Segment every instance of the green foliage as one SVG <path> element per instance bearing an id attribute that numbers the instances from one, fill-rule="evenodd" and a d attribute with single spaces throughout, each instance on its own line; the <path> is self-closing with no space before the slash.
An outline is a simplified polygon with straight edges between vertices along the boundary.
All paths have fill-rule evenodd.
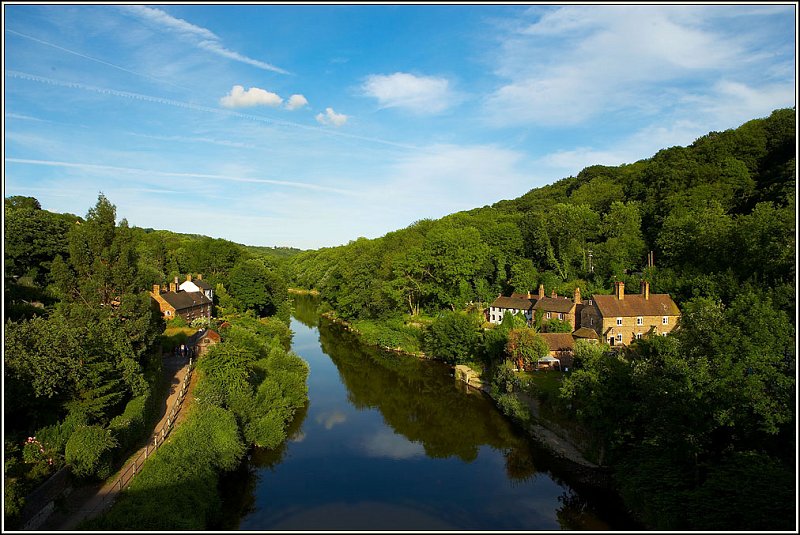
<path id="1" fill-rule="evenodd" d="M 409 353 L 419 352 L 422 348 L 424 335 L 423 330 L 413 325 L 409 325 L 401 318 L 392 318 L 381 321 L 361 320 L 353 322 L 353 326 L 362 336 L 365 343 L 386 348 L 399 348 Z"/>
<path id="2" fill-rule="evenodd" d="M 573 331 L 572 326 L 570 322 L 566 320 L 561 320 L 557 318 L 553 318 L 544 321 L 542 327 L 543 332 L 552 333 L 570 333 Z"/>
<path id="3" fill-rule="evenodd" d="M 502 393 L 511 393 L 518 386 L 518 382 L 514 366 L 510 361 L 504 360 L 498 364 L 494 371 L 491 384 L 495 394 Z"/>
<path id="4" fill-rule="evenodd" d="M 78 528 L 94 530 L 114 530 L 127 529 L 133 525 L 145 530 L 199 530 L 212 529 L 218 520 L 221 503 L 217 488 L 220 472 L 232 470 L 238 466 L 246 450 L 234 414 L 222 408 L 200 404 L 195 406 L 182 425 L 176 428 L 171 437 L 148 461 L 108 512 L 90 521 L 82 523 Z M 168 515 L 163 507 L 170 503 Z"/>
<path id="5" fill-rule="evenodd" d="M 110 431 L 96 425 L 89 426 L 83 425 L 76 428 L 67 441 L 65 448 L 65 460 L 70 465 L 72 473 L 80 478 L 93 479 L 104 479 L 110 476 L 112 472 L 112 450 L 117 446 L 117 442 Z"/>
<path id="6" fill-rule="evenodd" d="M 257 260 L 245 260 L 238 263 L 230 270 L 228 290 L 232 296 L 246 309 L 253 309 L 259 316 L 273 315 L 286 300 L 287 296 L 286 289 L 286 284 L 282 277 L 276 271 L 268 269 L 263 263 Z"/>
<path id="7" fill-rule="evenodd" d="M 520 368 L 525 364 L 531 365 L 539 359 L 549 354 L 549 347 L 546 341 L 537 333 L 533 329 L 527 328 L 515 328 L 508 331 L 508 340 L 506 346 L 506 352 L 509 357 L 515 361 Z"/>
<path id="8" fill-rule="evenodd" d="M 474 353 L 478 339 L 477 324 L 473 318 L 462 313 L 454 312 L 443 312 L 431 325 L 425 335 L 425 350 L 426 354 L 453 364 L 469 360 Z"/>

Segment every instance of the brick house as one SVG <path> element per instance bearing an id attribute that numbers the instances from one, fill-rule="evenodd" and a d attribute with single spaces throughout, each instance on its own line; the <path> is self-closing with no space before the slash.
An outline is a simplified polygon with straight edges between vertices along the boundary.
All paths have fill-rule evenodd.
<path id="1" fill-rule="evenodd" d="M 201 329 L 187 339 L 187 343 L 191 348 L 195 356 L 201 356 L 213 345 L 218 344 L 221 340 L 220 334 L 215 331 L 210 329 Z"/>
<path id="2" fill-rule="evenodd" d="M 541 311 L 542 315 L 542 320 L 545 322 L 551 319 L 558 319 L 569 323 L 572 331 L 576 330 L 580 323 L 580 314 L 583 307 L 583 303 L 581 297 L 580 289 L 576 287 L 573 300 L 567 297 L 558 296 L 554 289 L 550 297 L 544 297 L 544 287 L 540 284 L 539 293 L 539 297 L 533 308 L 534 314 Z"/>
<path id="3" fill-rule="evenodd" d="M 573 357 L 575 345 L 575 339 L 571 333 L 540 333 L 539 335 L 547 342 L 549 349 L 549 356 L 560 360 L 561 369 L 572 367 Z"/>
<path id="4" fill-rule="evenodd" d="M 674 329 L 680 317 L 680 310 L 668 294 L 651 294 L 648 281 L 642 281 L 640 294 L 625 294 L 623 282 L 617 281 L 613 295 L 594 295 L 588 300 L 581 313 L 581 327 L 594 329 L 601 340 L 612 346 L 625 345 L 629 344 L 634 340 L 646 335 L 665 335 Z"/>
<path id="5" fill-rule="evenodd" d="M 154 285 L 150 294 L 155 306 L 157 305 L 164 318 L 164 319 L 169 320 L 181 315 L 185 321 L 190 322 L 197 318 L 211 318 L 211 313 L 212 301 L 202 292 L 189 292 L 181 290 L 178 285 L 178 278 L 176 277 L 174 282 L 170 283 L 168 288 L 158 285 Z"/>

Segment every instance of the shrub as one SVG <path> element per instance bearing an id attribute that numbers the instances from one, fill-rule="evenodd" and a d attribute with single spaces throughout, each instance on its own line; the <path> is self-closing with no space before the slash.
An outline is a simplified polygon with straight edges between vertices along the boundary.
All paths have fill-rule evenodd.
<path id="1" fill-rule="evenodd" d="M 131 446 L 142 439 L 147 429 L 149 401 L 151 397 L 149 391 L 145 394 L 131 399 L 127 404 L 123 413 L 113 418 L 108 427 L 119 444 L 122 451 L 126 451 Z"/>
<path id="2" fill-rule="evenodd" d="M 72 434 L 66 444 L 65 451 L 66 462 L 71 465 L 72 473 L 81 478 L 89 479 L 93 478 L 104 479 L 111 475 L 112 471 L 111 459 L 113 450 L 117 445 L 117 441 L 112 435 L 111 431 L 96 425 L 88 426 L 84 425 L 78 427 Z"/>

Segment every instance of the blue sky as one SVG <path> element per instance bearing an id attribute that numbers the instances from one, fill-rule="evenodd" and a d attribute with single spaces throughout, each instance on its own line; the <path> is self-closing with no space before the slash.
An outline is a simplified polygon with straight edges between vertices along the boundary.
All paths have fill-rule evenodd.
<path id="1" fill-rule="evenodd" d="M 85 215 L 102 191 L 132 225 L 207 235 L 252 245 L 316 248 L 342 244 L 361 236 L 374 238 L 422 219 L 487 205 L 574 174 L 591 164 L 618 165 L 649 157 L 662 148 L 689 144 L 709 131 L 730 129 L 778 108 L 796 106 L 796 4 L 750 5 L 234 5 L 26 5 L 5 3 L 4 8 L 4 195 L 35 196 L 47 210 Z"/>

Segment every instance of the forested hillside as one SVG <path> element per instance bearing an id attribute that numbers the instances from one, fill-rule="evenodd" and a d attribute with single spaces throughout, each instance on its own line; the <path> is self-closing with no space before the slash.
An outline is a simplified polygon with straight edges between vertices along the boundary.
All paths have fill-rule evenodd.
<path id="1" fill-rule="evenodd" d="M 360 238 L 345 246 L 304 252 L 291 258 L 295 284 L 318 289 L 339 314 L 349 318 L 379 317 L 462 308 L 470 301 L 489 302 L 501 292 L 535 290 L 540 282 L 564 296 L 580 286 L 583 295 L 610 293 L 613 280 L 624 280 L 627 287 L 637 288 L 647 252 L 654 250 L 657 268 L 647 273 L 654 293 L 670 293 L 679 304 L 698 295 L 731 302 L 744 284 L 752 284 L 758 292 L 768 294 L 783 311 L 793 312 L 795 191 L 795 110 L 776 110 L 769 118 L 751 121 L 734 130 L 710 133 L 689 146 L 664 149 L 651 158 L 619 167 L 593 166 L 553 184 L 533 190 L 519 198 L 433 220 L 423 220 L 374 240 Z"/>
<path id="2" fill-rule="evenodd" d="M 165 397 L 160 358 L 199 327 L 213 327 L 206 318 L 197 318 L 191 327 L 180 317 L 165 324 L 157 307 L 154 311 L 149 291 L 157 284 L 198 273 L 216 289 L 215 318 L 224 318 L 233 326 L 222 333 L 222 342 L 205 360 L 224 362 L 209 372 L 199 365 L 203 385 L 223 384 L 201 405 L 234 425 L 224 429 L 226 445 L 239 452 L 223 469 L 229 469 L 250 443 L 274 447 L 285 438 L 284 427 L 306 399 L 304 362 L 288 352 L 291 337 L 284 260 L 294 250 L 265 248 L 253 249 L 224 240 L 128 226 L 127 220 L 116 221 L 116 207 L 102 195 L 85 217 L 47 212 L 34 197 L 5 198 L 4 345 L 4 434 L 5 518 L 9 525 L 17 525 L 27 494 L 54 472 L 68 464 L 74 477 L 88 481 L 107 478 L 148 437 Z M 216 509 L 216 465 L 203 467 L 203 482 L 173 481 L 205 496 L 211 520 Z M 232 414 L 226 388 L 243 404 Z M 207 519 L 194 514 L 192 525 L 203 530 Z M 225 382 L 233 375 L 247 380 L 232 386 Z M 186 463 L 196 460 L 191 450 L 185 450 Z M 258 388 L 259 400 L 268 399 L 262 405 L 251 400 Z"/>
<path id="3" fill-rule="evenodd" d="M 479 311 L 501 293 L 535 291 L 541 283 L 547 292 L 571 296 L 577 286 L 583 296 L 610 293 L 615 280 L 635 289 L 646 279 L 653 293 L 669 293 L 683 312 L 677 328 L 668 336 L 645 337 L 622 349 L 576 342 L 574 369 L 564 375 L 556 395 L 529 386 L 528 393 L 539 397 L 559 419 L 579 426 L 586 435 L 585 455 L 611 468 L 619 491 L 632 511 L 649 526 L 660 529 L 791 529 L 796 525 L 795 480 L 796 377 L 795 109 L 783 109 L 732 130 L 707 134 L 687 147 L 670 147 L 645 160 L 615 167 L 594 166 L 517 198 L 434 220 L 423 220 L 377 239 L 360 238 L 344 246 L 300 253 L 289 260 L 295 285 L 317 289 L 332 312 L 347 319 L 372 343 L 418 351 L 455 363 L 467 362 L 482 370 L 501 409 L 522 422 L 531 418 L 514 394 L 522 385 L 509 360 L 518 354 L 537 353 L 535 329 L 506 316 L 501 326 L 483 325 Z M 654 252 L 655 266 L 646 266 L 647 252 Z"/>

